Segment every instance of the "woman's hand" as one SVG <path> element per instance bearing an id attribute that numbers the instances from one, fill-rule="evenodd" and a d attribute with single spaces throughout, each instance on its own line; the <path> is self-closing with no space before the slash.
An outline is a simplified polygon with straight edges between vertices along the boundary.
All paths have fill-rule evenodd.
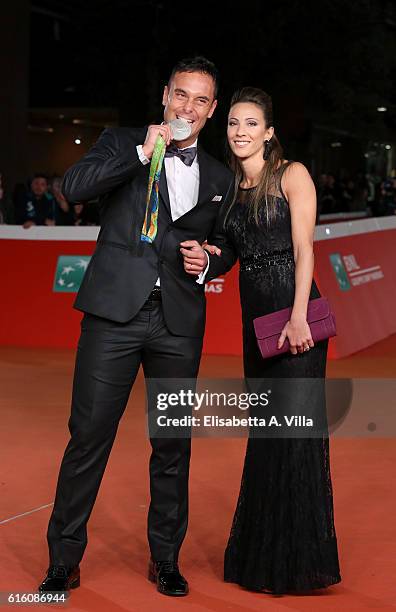
<path id="1" fill-rule="evenodd" d="M 307 351 L 314 346 L 314 342 L 313 342 L 310 329 L 305 317 L 297 318 L 292 317 L 286 324 L 281 333 L 278 343 L 278 350 L 282 347 L 287 337 L 290 345 L 290 350 L 293 355 Z"/>
<path id="2" fill-rule="evenodd" d="M 211 254 L 213 255 L 215 254 L 219 256 L 221 255 L 221 249 L 214 245 L 209 245 L 206 240 L 202 245 L 203 248 Z"/>

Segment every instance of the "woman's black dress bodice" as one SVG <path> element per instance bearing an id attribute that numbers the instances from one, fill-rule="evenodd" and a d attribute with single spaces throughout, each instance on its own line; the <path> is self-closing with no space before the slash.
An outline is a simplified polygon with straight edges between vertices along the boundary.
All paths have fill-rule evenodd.
<path id="1" fill-rule="evenodd" d="M 253 327 L 253 319 L 293 305 L 295 290 L 295 267 L 293 251 L 291 220 L 289 205 L 282 189 L 281 182 L 282 175 L 291 162 L 287 162 L 276 173 L 272 194 L 268 196 L 268 206 L 264 204 L 259 211 L 259 224 L 249 215 L 249 197 L 252 190 L 240 189 L 236 201 L 227 217 L 226 226 L 227 237 L 233 244 L 239 256 L 240 269 L 239 284 L 243 324 L 245 376 L 264 376 L 264 369 L 268 375 L 289 376 L 309 376 L 310 364 L 315 359 L 304 354 L 304 365 L 288 353 L 281 361 L 277 358 L 264 362 L 258 350 Z M 321 297 L 315 282 L 312 281 L 310 299 Z M 268 210 L 273 203 L 277 212 L 272 219 Z M 278 371 L 271 372 L 275 362 Z"/>

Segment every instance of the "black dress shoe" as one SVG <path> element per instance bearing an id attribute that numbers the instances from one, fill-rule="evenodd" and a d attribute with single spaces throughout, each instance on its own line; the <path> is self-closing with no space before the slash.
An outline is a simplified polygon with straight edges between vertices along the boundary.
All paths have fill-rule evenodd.
<path id="1" fill-rule="evenodd" d="M 157 590 L 164 595 L 173 596 L 183 596 L 187 595 L 189 591 L 188 584 L 184 577 L 180 573 L 177 563 L 171 561 L 155 562 L 150 559 L 148 576 L 149 580 L 157 584 Z"/>
<path id="2" fill-rule="evenodd" d="M 78 566 L 70 568 L 60 565 L 51 565 L 48 570 L 45 578 L 38 588 L 39 592 L 65 592 L 80 586 L 80 571 Z"/>

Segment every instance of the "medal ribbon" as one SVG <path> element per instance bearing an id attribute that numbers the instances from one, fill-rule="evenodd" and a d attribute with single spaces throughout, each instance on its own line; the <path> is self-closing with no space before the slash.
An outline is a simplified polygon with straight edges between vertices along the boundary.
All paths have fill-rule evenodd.
<path id="1" fill-rule="evenodd" d="M 165 142 L 161 136 L 159 136 L 156 141 L 151 161 L 147 194 L 146 199 L 146 209 L 144 221 L 141 233 L 141 241 L 153 243 L 157 234 L 158 224 L 159 187 L 160 176 L 166 149 Z"/>

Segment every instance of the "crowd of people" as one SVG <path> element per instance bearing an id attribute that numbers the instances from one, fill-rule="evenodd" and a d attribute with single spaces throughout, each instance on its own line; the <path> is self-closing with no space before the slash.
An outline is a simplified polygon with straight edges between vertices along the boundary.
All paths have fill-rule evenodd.
<path id="1" fill-rule="evenodd" d="M 98 209 L 90 202 L 67 202 L 61 191 L 62 176 L 49 177 L 42 173 L 36 173 L 30 181 L 16 185 L 12 195 L 5 189 L 0 173 L 0 224 L 16 224 L 28 228 L 34 225 L 61 226 L 80 226 L 99 225 Z M 319 175 L 316 182 L 318 209 L 318 216 L 343 212 L 361 212 L 371 216 L 384 216 L 396 214 L 396 177 L 383 178 L 369 174 L 360 174 L 353 178 L 338 178 L 332 173 Z"/>
<path id="2" fill-rule="evenodd" d="M 6 190 L 0 174 L 0 223 L 21 225 L 27 229 L 33 226 L 78 226 L 99 225 L 99 220 L 97 207 L 88 202 L 67 202 L 61 191 L 62 177 L 58 176 L 49 177 L 42 173 L 36 173 L 28 184 L 22 183 L 17 184 L 11 196 Z"/>
<path id="3" fill-rule="evenodd" d="M 383 178 L 370 174 L 360 174 L 355 177 L 336 178 L 335 174 L 329 173 L 320 175 L 316 183 L 317 192 L 318 210 L 319 215 L 347 212 L 361 212 L 373 217 L 391 215 L 396 214 L 396 177 Z"/>

